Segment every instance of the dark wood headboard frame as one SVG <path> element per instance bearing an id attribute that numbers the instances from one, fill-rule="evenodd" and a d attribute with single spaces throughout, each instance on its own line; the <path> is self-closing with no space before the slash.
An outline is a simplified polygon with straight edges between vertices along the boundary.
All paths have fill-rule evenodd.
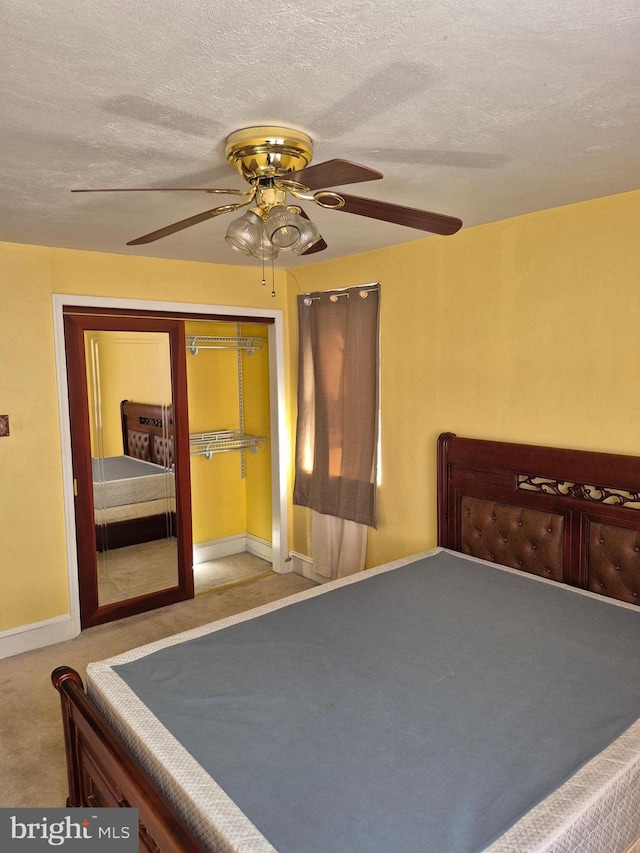
<path id="1" fill-rule="evenodd" d="M 640 604 L 640 457 L 545 447 L 457 437 L 454 433 L 442 433 L 438 440 L 437 453 L 438 501 L 438 542 L 440 546 L 523 570 L 634 604 Z"/>
<path id="2" fill-rule="evenodd" d="M 173 434 L 173 413 L 171 407 L 168 407 L 168 423 L 167 419 L 167 407 L 157 404 L 138 403 L 124 399 L 120 405 L 124 455 L 148 461 L 171 468 L 174 461 Z"/>

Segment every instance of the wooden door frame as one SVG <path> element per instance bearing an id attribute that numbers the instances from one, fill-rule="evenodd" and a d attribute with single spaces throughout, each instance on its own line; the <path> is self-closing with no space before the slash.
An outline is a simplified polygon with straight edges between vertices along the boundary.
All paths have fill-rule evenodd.
<path id="1" fill-rule="evenodd" d="M 194 594 L 190 475 L 184 320 L 149 316 L 135 317 L 118 312 L 97 314 L 75 306 L 64 310 L 64 318 L 73 466 L 80 607 L 81 625 L 85 628 L 192 598 Z M 171 587 L 105 605 L 99 605 L 92 471 L 91 466 L 90 434 L 85 332 L 94 331 L 161 332 L 169 335 L 176 497 L 177 583 Z"/>
<path id="2" fill-rule="evenodd" d="M 72 458 L 71 453 L 71 431 L 68 400 L 68 390 L 64 338 L 63 307 L 71 305 L 106 310 L 112 309 L 148 312 L 150 316 L 171 314 L 187 319 L 218 318 L 228 320 L 242 319 L 252 323 L 268 320 L 270 399 L 272 493 L 272 569 L 279 573 L 290 573 L 293 567 L 288 555 L 288 500 L 290 463 L 285 385 L 284 314 L 281 309 L 265 309 L 207 304 L 161 302 L 57 293 L 52 295 L 52 301 L 60 431 L 61 435 L 61 452 L 70 613 L 70 637 L 77 636 L 81 630 Z"/>

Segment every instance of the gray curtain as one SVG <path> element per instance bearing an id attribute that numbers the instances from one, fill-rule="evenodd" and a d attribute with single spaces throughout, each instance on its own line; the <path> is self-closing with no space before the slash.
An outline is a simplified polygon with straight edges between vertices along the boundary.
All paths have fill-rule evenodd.
<path id="1" fill-rule="evenodd" d="M 298 407 L 294 503 L 309 507 L 317 512 L 376 527 L 376 471 L 378 407 L 379 337 L 379 285 L 369 285 L 341 290 L 314 293 L 298 297 L 299 341 L 298 377 Z"/>

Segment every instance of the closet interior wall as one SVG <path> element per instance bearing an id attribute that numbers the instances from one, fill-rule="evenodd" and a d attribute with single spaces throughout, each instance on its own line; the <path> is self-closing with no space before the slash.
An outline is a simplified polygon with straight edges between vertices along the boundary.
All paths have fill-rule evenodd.
<path id="1" fill-rule="evenodd" d="M 271 562 L 272 524 L 268 327 L 263 324 L 193 320 L 185 323 L 188 403 L 189 418 L 194 564 L 246 550 Z"/>

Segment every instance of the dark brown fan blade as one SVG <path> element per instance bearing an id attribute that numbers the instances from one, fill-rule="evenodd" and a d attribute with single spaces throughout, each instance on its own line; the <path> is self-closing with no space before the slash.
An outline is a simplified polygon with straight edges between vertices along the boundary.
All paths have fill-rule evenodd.
<path id="1" fill-rule="evenodd" d="M 165 237 L 182 230 L 205 221 L 223 213 L 235 209 L 235 205 L 225 205 L 198 214 L 147 234 L 141 237 L 128 242 L 125 244 L 131 246 L 149 243 Z"/>
<path id="2" fill-rule="evenodd" d="M 246 195 L 245 191 L 234 189 L 203 188 L 197 187 L 148 187 L 146 188 L 120 188 L 72 189 L 71 192 L 78 193 L 94 193 L 117 192 L 155 192 L 174 191 L 183 192 L 187 191 L 202 192 L 213 194 L 223 194 Z"/>
<path id="3" fill-rule="evenodd" d="M 283 176 L 284 178 L 293 180 L 301 183 L 313 190 L 366 181 L 381 179 L 383 175 L 377 170 L 342 159 L 332 159 Z"/>
<path id="4" fill-rule="evenodd" d="M 340 197 L 344 199 L 345 203 L 343 207 L 334 209 L 379 220 L 393 223 L 441 235 L 450 235 L 455 233 L 462 227 L 462 221 L 458 218 L 380 201 L 345 194 L 341 192 Z"/>
<path id="5" fill-rule="evenodd" d="M 324 250 L 327 248 L 327 244 L 321 236 L 320 239 L 314 243 L 311 247 L 301 254 L 301 256 L 304 256 L 316 253 Z M 300 209 L 300 215 L 309 221 L 309 217 L 303 209 Z"/>
<path id="6" fill-rule="evenodd" d="M 305 256 L 313 254 L 324 250 L 327 248 L 327 244 L 322 237 L 308 249 L 305 252 L 301 253 L 301 256 Z"/>

